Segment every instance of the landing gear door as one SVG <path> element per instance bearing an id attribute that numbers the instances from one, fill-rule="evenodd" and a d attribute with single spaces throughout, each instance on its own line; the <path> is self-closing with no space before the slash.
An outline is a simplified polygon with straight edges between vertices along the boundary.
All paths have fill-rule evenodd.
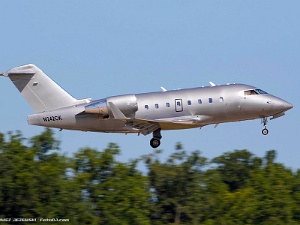
<path id="1" fill-rule="evenodd" d="M 183 110 L 182 99 L 175 99 L 175 111 L 178 112 L 182 112 Z"/>

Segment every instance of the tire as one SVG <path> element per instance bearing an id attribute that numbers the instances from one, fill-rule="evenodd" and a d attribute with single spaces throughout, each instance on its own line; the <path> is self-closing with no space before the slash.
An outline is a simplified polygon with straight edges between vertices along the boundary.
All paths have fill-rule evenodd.
<path id="1" fill-rule="evenodd" d="M 264 135 L 267 135 L 269 133 L 268 129 L 264 128 L 262 131 L 263 136 Z"/>
<path id="2" fill-rule="evenodd" d="M 152 138 L 150 141 L 150 145 L 152 148 L 156 148 L 160 146 L 160 140 L 156 138 Z"/>

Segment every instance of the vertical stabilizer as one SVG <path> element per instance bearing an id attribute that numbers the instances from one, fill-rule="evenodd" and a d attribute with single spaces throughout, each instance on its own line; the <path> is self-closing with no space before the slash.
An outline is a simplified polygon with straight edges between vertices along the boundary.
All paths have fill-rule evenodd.
<path id="1" fill-rule="evenodd" d="M 32 64 L 25 65 L 13 68 L 2 75 L 9 77 L 14 84 L 35 112 L 41 112 L 73 105 L 78 101 L 70 95 L 45 74 L 45 73 L 36 66 Z"/>

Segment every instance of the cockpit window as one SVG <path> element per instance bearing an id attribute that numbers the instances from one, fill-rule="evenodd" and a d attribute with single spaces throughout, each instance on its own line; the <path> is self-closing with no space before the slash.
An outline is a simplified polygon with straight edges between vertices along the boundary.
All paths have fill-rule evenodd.
<path id="1" fill-rule="evenodd" d="M 260 94 L 268 94 L 268 93 L 260 89 L 256 89 L 254 90 Z"/>
<path id="2" fill-rule="evenodd" d="M 244 91 L 244 95 L 258 95 L 259 93 L 254 90 L 246 90 L 248 91 Z"/>
<path id="3" fill-rule="evenodd" d="M 244 91 L 244 95 L 255 95 L 264 94 L 268 94 L 268 93 L 260 89 L 254 89 L 250 90 Z"/>

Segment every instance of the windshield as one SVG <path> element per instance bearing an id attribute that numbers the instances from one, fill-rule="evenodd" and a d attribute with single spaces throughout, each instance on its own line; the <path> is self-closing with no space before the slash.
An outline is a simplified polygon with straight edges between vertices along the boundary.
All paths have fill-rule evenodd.
<path id="1" fill-rule="evenodd" d="M 264 94 L 268 94 L 268 93 L 260 89 L 254 89 L 250 90 L 244 91 L 244 95 L 255 95 Z"/>
<path id="2" fill-rule="evenodd" d="M 268 94 L 268 93 L 260 89 L 256 89 L 254 90 L 260 94 Z"/>

